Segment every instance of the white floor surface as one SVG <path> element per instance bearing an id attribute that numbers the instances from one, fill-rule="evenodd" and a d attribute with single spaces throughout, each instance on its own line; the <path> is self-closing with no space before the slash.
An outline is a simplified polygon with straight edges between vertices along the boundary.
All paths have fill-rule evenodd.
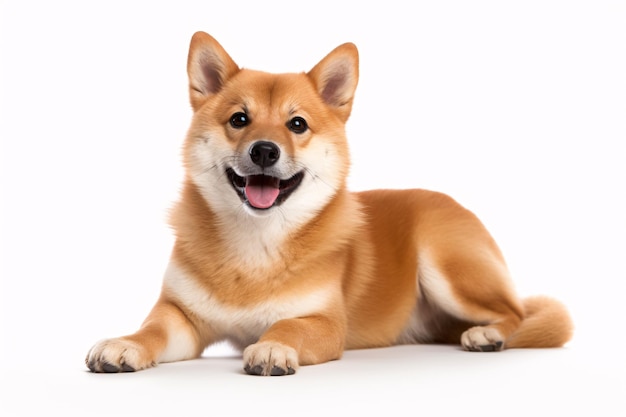
<path id="1" fill-rule="evenodd" d="M 41 369 L 4 369 L 1 374 L 8 385 L 3 389 L 0 414 L 7 417 L 55 415 L 62 416 L 267 416 L 281 415 L 316 416 L 398 415 L 461 416 L 505 415 L 510 416 L 625 416 L 626 375 L 624 366 L 605 356 L 606 350 L 601 346 L 593 353 L 572 345 L 562 349 L 512 350 L 496 353 L 469 353 L 452 346 L 419 345 L 346 352 L 343 359 L 325 364 L 301 368 L 296 375 L 283 377 L 258 377 L 245 375 L 241 368 L 241 358 L 225 349 L 216 350 L 197 360 L 161 365 L 146 371 L 123 374 L 91 374 L 78 363 L 73 366 L 48 366 Z"/>

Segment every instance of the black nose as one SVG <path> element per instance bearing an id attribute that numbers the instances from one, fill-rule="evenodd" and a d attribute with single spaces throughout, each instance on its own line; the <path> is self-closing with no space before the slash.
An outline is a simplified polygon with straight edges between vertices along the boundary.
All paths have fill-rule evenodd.
<path id="1" fill-rule="evenodd" d="M 280 150 L 277 145 L 271 142 L 263 141 L 259 141 L 254 144 L 250 149 L 250 156 L 252 161 L 257 165 L 263 168 L 269 167 L 273 165 L 278 161 L 280 154 Z"/>

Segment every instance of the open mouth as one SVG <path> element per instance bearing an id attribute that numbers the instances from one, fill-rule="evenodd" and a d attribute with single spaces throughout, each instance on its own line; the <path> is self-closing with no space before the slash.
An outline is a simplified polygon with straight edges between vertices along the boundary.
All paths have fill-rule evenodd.
<path id="1" fill-rule="evenodd" d="M 258 209 L 268 209 L 274 206 L 283 203 L 300 184 L 304 176 L 303 170 L 285 181 L 275 177 L 264 175 L 252 175 L 244 177 L 237 175 L 232 168 L 227 168 L 226 173 L 233 187 L 243 201 L 253 208 Z"/>

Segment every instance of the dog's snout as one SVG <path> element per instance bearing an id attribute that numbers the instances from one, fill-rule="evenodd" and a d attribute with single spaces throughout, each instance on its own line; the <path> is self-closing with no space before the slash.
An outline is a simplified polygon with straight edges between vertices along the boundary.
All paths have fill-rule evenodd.
<path id="1" fill-rule="evenodd" d="M 279 147 L 275 144 L 271 142 L 263 141 L 259 141 L 254 144 L 250 149 L 250 157 L 253 163 L 263 168 L 269 167 L 275 164 L 278 160 L 280 156 L 280 151 Z"/>

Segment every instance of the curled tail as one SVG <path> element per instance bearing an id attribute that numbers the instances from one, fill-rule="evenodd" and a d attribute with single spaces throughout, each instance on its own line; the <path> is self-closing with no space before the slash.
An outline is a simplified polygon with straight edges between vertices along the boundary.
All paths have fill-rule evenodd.
<path id="1" fill-rule="evenodd" d="M 573 323 L 569 313 L 565 306 L 560 302 L 551 298 L 542 296 L 536 296 L 527 298 L 523 300 L 524 313 L 525 317 L 520 326 L 506 342 L 506 348 L 537 348 L 558 347 L 562 346 L 572 338 L 573 332 Z"/>

